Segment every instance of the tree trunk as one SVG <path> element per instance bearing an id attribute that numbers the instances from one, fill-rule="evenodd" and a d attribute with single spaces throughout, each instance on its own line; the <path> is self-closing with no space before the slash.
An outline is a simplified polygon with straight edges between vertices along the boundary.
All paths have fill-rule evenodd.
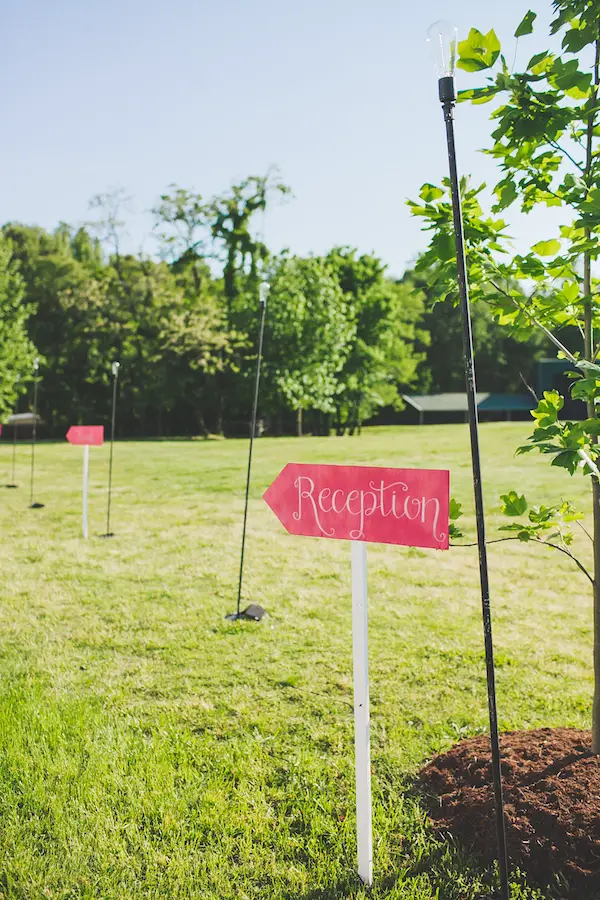
<path id="1" fill-rule="evenodd" d="M 594 662 L 594 694 L 592 710 L 592 751 L 600 755 L 600 485 L 596 476 L 592 474 L 594 573 L 594 584 L 593 588 L 594 608 L 593 616 L 594 640 L 593 654 Z M 588 192 L 594 186 L 592 177 L 593 165 L 593 141 L 596 118 L 595 102 L 597 98 L 600 81 L 600 33 L 596 40 L 593 74 L 594 89 L 592 94 L 591 103 L 592 110 L 587 121 L 586 138 L 586 156 L 584 176 Z M 584 358 L 592 362 L 595 356 L 595 340 L 593 330 L 591 259 L 590 251 L 585 251 L 584 255 L 583 290 L 585 301 L 584 344 Z M 587 403 L 587 416 L 594 419 L 597 415 L 597 409 L 593 403 Z M 590 240 L 590 232 L 586 228 L 585 233 L 586 241 Z M 598 443 L 598 438 L 595 434 L 592 438 L 592 443 Z"/>
<path id="2" fill-rule="evenodd" d="M 232 308 L 233 301 L 236 295 L 236 268 L 235 264 L 236 258 L 236 244 L 228 248 L 227 262 L 224 268 L 223 278 L 224 286 L 224 291 L 226 299 L 226 318 L 228 332 L 231 328 Z"/>
<path id="3" fill-rule="evenodd" d="M 197 416 L 198 424 L 200 432 L 204 438 L 207 438 L 209 433 L 205 421 L 203 411 L 197 410 Z"/>
<path id="4" fill-rule="evenodd" d="M 594 640 L 593 649 L 594 671 L 594 694 L 592 710 L 592 751 L 596 754 L 600 754 L 600 485 L 596 476 L 591 474 L 592 486 L 593 518 L 593 545 L 594 567 L 593 604 L 593 628 Z M 589 253 L 585 253 L 584 261 L 583 286 L 584 295 L 591 299 L 586 302 L 585 313 L 584 346 L 584 358 L 591 361 L 594 357 L 594 342 L 592 318 L 591 293 L 591 259 Z M 594 403 L 587 403 L 587 414 L 589 418 L 596 417 L 597 413 Z M 593 443 L 597 443 L 599 439 L 595 435 L 591 438 Z"/>
<path id="5" fill-rule="evenodd" d="M 594 645 L 593 649 L 594 665 L 594 694 L 592 710 L 592 751 L 596 754 L 600 754 L 600 485 L 597 478 L 593 477 L 593 513 L 594 535 L 594 585 L 593 589 L 594 605 L 593 619 L 594 625 Z"/>
<path id="6" fill-rule="evenodd" d="M 593 649 L 594 671 L 594 694 L 592 710 L 592 751 L 600 755 L 600 485 L 596 476 L 591 474 L 592 486 L 593 518 L 593 545 L 594 567 L 593 604 L 593 624 L 594 642 Z M 583 289 L 584 294 L 588 299 L 585 305 L 584 340 L 584 358 L 591 361 L 594 357 L 594 339 L 593 332 L 591 290 L 591 256 L 587 252 L 584 256 Z M 587 414 L 589 418 L 596 417 L 596 409 L 593 402 L 587 402 Z M 597 443 L 597 436 L 592 436 L 592 442 Z M 586 231 L 586 238 L 590 233 Z"/>
<path id="7" fill-rule="evenodd" d="M 303 437 L 302 414 L 302 408 L 300 405 L 297 410 L 297 437 Z"/>

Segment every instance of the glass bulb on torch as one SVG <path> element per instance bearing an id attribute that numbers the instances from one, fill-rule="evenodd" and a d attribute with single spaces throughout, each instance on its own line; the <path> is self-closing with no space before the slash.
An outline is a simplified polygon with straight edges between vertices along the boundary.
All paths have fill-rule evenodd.
<path id="1" fill-rule="evenodd" d="M 427 40 L 434 63 L 438 79 L 452 77 L 455 73 L 457 50 L 457 29 L 454 24 L 446 20 L 439 20 L 432 24 L 427 31 Z"/>

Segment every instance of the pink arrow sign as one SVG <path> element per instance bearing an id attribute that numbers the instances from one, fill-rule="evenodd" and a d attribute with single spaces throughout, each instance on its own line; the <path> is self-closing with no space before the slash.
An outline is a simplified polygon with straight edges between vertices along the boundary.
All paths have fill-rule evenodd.
<path id="1" fill-rule="evenodd" d="M 67 432 L 66 439 L 73 445 L 102 446 L 104 439 L 104 426 L 71 426 Z"/>
<path id="2" fill-rule="evenodd" d="M 304 464 L 288 463 L 264 494 L 264 499 L 290 534 L 440 549 L 449 549 L 449 470 L 439 470 Z"/>

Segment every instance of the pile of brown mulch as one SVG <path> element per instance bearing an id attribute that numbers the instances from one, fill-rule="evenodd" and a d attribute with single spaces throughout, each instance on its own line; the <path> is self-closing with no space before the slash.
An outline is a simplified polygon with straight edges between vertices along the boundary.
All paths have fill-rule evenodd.
<path id="1" fill-rule="evenodd" d="M 575 890 L 585 888 L 586 893 L 600 886 L 600 757 L 591 756 L 591 732 L 567 728 L 529 730 L 501 734 L 502 767 L 508 846 L 511 865 L 517 865 L 539 884 L 550 884 L 559 874 Z M 432 821 L 437 829 L 450 831 L 460 843 L 474 850 L 490 863 L 496 856 L 496 842 L 490 744 L 489 736 L 463 740 L 449 751 L 438 756 L 420 772 L 419 785 L 425 796 Z"/>

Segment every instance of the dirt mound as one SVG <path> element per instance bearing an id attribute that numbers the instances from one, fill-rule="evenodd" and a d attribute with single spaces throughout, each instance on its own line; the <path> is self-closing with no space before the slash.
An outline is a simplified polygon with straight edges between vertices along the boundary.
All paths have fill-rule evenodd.
<path id="1" fill-rule="evenodd" d="M 549 884 L 560 874 L 574 890 L 600 888 L 600 757 L 591 756 L 591 732 L 567 728 L 529 730 L 501 734 L 502 768 L 509 854 L 512 867 L 517 864 L 539 884 Z M 495 859 L 496 840 L 489 736 L 463 740 L 449 751 L 437 757 L 420 772 L 419 785 L 425 796 L 431 818 L 436 828 L 449 830 L 462 844 L 474 849 L 488 861 Z"/>

